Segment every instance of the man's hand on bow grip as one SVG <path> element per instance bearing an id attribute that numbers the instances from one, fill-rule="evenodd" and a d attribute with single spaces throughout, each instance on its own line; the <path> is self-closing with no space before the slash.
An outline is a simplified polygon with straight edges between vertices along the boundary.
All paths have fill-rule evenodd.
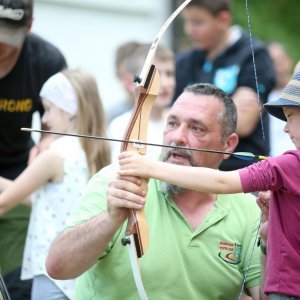
<path id="1" fill-rule="evenodd" d="M 120 225 L 128 218 L 129 214 L 129 209 L 139 210 L 143 208 L 145 204 L 146 193 L 143 189 L 141 185 L 141 181 L 139 178 L 130 176 L 118 176 L 117 178 L 109 183 L 108 196 L 107 194 L 108 208 L 108 213 L 112 220 Z"/>

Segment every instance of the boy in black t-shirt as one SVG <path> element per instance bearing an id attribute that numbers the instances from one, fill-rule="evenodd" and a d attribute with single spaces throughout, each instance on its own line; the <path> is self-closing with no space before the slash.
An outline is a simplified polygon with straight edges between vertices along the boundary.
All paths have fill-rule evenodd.
<path id="1" fill-rule="evenodd" d="M 190 38 L 194 45 L 194 49 L 178 54 L 176 58 L 176 89 L 174 100 L 180 95 L 186 85 L 200 82 L 213 84 L 232 96 L 238 111 L 238 117 L 237 132 L 239 136 L 239 143 L 236 149 L 237 152 L 251 152 L 255 154 L 269 154 L 268 135 L 268 122 L 267 115 L 262 111 L 263 127 L 260 121 L 260 107 L 258 103 L 249 36 L 242 31 L 238 26 L 231 26 L 230 0 L 193 0 L 187 6 L 183 12 L 184 27 L 186 35 Z M 275 75 L 270 57 L 263 43 L 254 38 L 253 45 L 257 71 L 259 93 L 261 104 L 266 103 L 268 95 L 275 83 Z M 232 157 L 221 164 L 221 170 L 231 170 L 243 167 L 252 163 Z M 263 135 L 262 128 L 264 128 L 265 141 Z"/>

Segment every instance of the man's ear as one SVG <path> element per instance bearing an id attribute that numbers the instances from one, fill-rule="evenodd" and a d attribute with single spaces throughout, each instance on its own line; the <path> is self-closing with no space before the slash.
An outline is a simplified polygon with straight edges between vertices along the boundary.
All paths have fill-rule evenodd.
<path id="1" fill-rule="evenodd" d="M 235 133 L 231 133 L 226 139 L 226 140 L 224 144 L 224 151 L 227 152 L 234 152 L 235 149 L 239 141 L 239 138 L 237 134 Z M 230 155 L 225 155 L 224 154 L 223 159 L 226 159 L 230 157 Z"/>

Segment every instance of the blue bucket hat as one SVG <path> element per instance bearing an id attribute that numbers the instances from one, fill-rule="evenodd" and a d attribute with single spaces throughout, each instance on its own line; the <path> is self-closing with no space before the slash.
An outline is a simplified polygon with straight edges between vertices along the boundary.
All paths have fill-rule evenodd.
<path id="1" fill-rule="evenodd" d="M 264 108 L 267 112 L 275 117 L 280 119 L 284 121 L 288 121 L 287 120 L 283 112 L 283 107 L 299 107 L 300 109 L 300 72 L 297 72 L 293 77 L 292 79 L 283 90 L 279 99 L 268 103 L 264 105 Z"/>

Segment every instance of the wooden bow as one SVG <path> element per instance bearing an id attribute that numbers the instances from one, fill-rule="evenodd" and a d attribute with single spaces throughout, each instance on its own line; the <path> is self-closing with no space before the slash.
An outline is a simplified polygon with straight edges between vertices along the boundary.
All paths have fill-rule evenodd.
<path id="1" fill-rule="evenodd" d="M 145 142 L 147 137 L 147 127 L 152 107 L 155 100 L 159 92 L 160 84 L 159 74 L 153 63 L 157 47 L 160 40 L 165 31 L 175 18 L 191 0 L 186 0 L 180 5 L 166 21 L 163 25 L 152 43 L 145 62 L 139 77 L 135 77 L 134 81 L 138 83 L 136 89 L 136 93 L 134 109 L 123 139 L 126 140 L 135 140 Z M 129 246 L 130 259 L 137 288 L 140 295 L 141 299 L 148 299 L 144 289 L 139 270 L 139 265 L 138 258 L 141 258 L 147 250 L 149 243 L 149 231 L 144 212 L 144 210 L 130 210 L 126 231 L 126 235 L 122 240 L 122 244 Z M 121 151 L 131 150 L 132 151 L 136 151 L 141 154 L 146 154 L 146 146 L 136 147 L 128 142 L 124 142 L 121 147 Z M 147 183 L 146 179 L 142 179 L 142 186 L 145 191 L 147 190 Z"/>

